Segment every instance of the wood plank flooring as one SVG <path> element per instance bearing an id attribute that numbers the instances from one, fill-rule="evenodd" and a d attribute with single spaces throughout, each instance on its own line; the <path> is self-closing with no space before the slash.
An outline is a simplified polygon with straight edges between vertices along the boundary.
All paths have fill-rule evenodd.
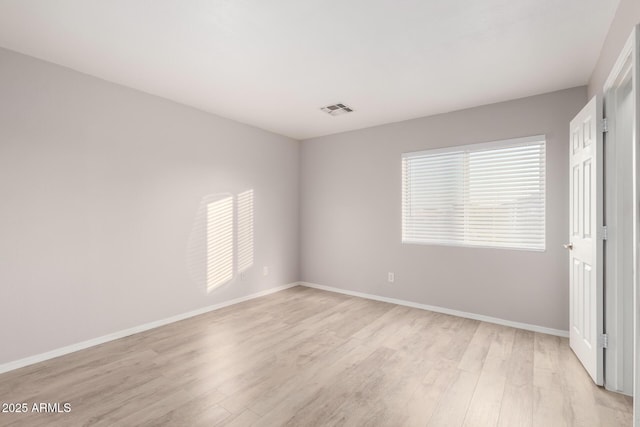
<path id="1" fill-rule="evenodd" d="M 71 403 L 71 413 L 0 414 L 0 426 L 337 426 L 631 426 L 632 399 L 595 386 L 570 350 L 566 339 L 410 308 L 301 287 L 291 289 L 0 375 L 0 402 L 27 403 Z"/>

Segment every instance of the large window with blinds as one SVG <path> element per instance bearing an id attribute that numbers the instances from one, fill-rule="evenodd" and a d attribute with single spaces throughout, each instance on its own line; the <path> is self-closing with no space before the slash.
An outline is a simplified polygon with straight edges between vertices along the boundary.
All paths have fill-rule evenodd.
<path id="1" fill-rule="evenodd" d="M 452 245 L 519 249 L 541 251 L 545 250 L 545 136 L 537 136 L 502 141 L 407 153 L 402 155 L 402 243 Z"/>

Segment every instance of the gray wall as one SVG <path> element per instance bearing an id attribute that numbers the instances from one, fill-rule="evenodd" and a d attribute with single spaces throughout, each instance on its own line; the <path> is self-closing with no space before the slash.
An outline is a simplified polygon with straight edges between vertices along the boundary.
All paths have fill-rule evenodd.
<path id="1" fill-rule="evenodd" d="M 298 142 L 12 52 L 0 49 L 0 323 L 0 364 L 298 280 L 298 184 L 299 146 Z M 186 256 L 189 234 L 202 196 L 222 192 L 238 193 L 250 189 L 255 190 L 255 262 L 244 281 L 237 280 L 209 294 L 189 279 Z M 262 266 L 270 266 L 270 276 L 262 277 Z"/>
<path id="2" fill-rule="evenodd" d="M 308 282 L 432 305 L 568 331 L 569 291 L 568 255 L 562 247 L 568 237 L 568 152 L 569 122 L 586 103 L 586 86 L 538 96 L 303 141 L 301 149 L 301 279 Z M 528 136 L 537 134 L 547 135 L 547 206 L 546 249 L 544 253 L 508 250 L 401 244 L 401 152 Z M 386 283 L 389 270 L 395 272 L 395 284 Z"/>
<path id="3" fill-rule="evenodd" d="M 603 87 L 606 80 L 625 43 L 630 35 L 632 29 L 635 25 L 640 24 L 640 0 L 620 0 L 619 5 L 601 51 L 598 61 L 590 79 L 588 87 L 588 94 L 589 98 L 597 94 L 602 96 Z"/>

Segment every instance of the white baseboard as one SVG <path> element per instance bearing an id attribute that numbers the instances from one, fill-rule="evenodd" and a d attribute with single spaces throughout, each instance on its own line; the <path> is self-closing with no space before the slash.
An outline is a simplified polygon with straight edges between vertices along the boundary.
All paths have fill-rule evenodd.
<path id="1" fill-rule="evenodd" d="M 502 325 L 525 330 L 563 337 L 569 337 L 569 331 L 550 328 L 541 326 L 518 322 L 472 313 L 435 306 L 428 305 L 409 301 L 375 295 L 353 291 L 322 285 L 306 282 L 299 282 L 300 285 L 312 288 L 333 292 L 384 302 L 421 309 L 466 318 Z"/>
<path id="2" fill-rule="evenodd" d="M 109 334 L 60 348 L 47 352 L 6 363 L 0 365 L 0 374 L 30 365 L 88 348 L 135 334 L 199 315 L 229 306 L 291 288 L 299 285 L 299 281 L 293 283 L 269 289 L 238 298 L 173 316 Z"/>

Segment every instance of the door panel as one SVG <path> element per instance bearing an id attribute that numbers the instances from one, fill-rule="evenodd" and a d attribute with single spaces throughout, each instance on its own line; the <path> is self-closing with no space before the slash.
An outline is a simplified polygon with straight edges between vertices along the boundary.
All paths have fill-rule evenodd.
<path id="1" fill-rule="evenodd" d="M 570 171 L 570 243 L 568 247 L 570 251 L 570 346 L 597 385 L 603 385 L 603 350 L 598 341 L 603 331 L 603 317 L 602 242 L 599 231 L 602 227 L 602 178 L 602 136 L 601 121 L 602 115 L 601 104 L 594 97 L 571 122 Z"/>

